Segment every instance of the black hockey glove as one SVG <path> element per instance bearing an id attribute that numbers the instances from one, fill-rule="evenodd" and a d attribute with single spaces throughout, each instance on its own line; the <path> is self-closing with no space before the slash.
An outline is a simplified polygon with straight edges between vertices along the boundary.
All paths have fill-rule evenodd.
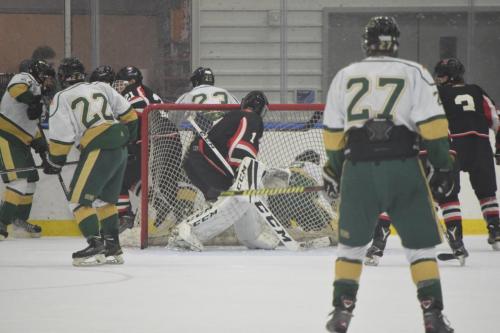
<path id="1" fill-rule="evenodd" d="M 48 153 L 45 153 L 42 158 L 42 162 L 43 170 L 44 173 L 50 175 L 55 175 L 60 173 L 62 169 L 62 167 L 50 161 L 50 159 L 48 155 Z"/>
<path id="2" fill-rule="evenodd" d="M 28 119 L 32 120 L 36 120 L 39 119 L 42 114 L 43 110 L 43 105 L 41 102 L 41 96 L 35 96 L 35 98 L 32 103 L 28 105 L 27 113 L 28 117 Z"/>
<path id="3" fill-rule="evenodd" d="M 330 200 L 332 201 L 338 198 L 340 194 L 340 181 L 336 175 L 334 173 L 332 169 L 329 165 L 324 165 L 322 174 L 324 185 L 324 190 Z"/>
<path id="4" fill-rule="evenodd" d="M 453 170 L 445 169 L 438 169 L 430 168 L 428 176 L 429 185 L 430 189 L 435 201 L 441 202 L 450 195 L 454 188 L 454 179 Z"/>
<path id="5" fill-rule="evenodd" d="M 497 148 L 495 152 L 495 156 L 494 154 L 496 165 L 500 165 L 500 148 Z"/>
<path id="6" fill-rule="evenodd" d="M 32 141 L 30 145 L 33 150 L 38 154 L 39 154 L 43 161 L 48 150 L 48 146 L 46 141 L 42 138 L 38 138 L 33 140 Z"/>

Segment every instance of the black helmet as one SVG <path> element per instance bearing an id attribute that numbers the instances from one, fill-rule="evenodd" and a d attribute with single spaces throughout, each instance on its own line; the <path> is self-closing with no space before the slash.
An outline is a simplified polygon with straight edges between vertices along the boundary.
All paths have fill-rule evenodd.
<path id="1" fill-rule="evenodd" d="M 446 58 L 439 61 L 436 65 L 434 71 L 435 77 L 438 78 L 448 77 L 445 82 L 440 82 L 440 84 L 446 84 L 463 83 L 464 81 L 463 77 L 465 72 L 464 66 L 458 59 L 454 58 Z"/>
<path id="2" fill-rule="evenodd" d="M 133 79 L 138 84 L 142 84 L 143 77 L 141 72 L 137 67 L 131 66 L 127 66 L 122 68 L 117 72 L 115 80 L 125 81 L 129 81 Z"/>
<path id="3" fill-rule="evenodd" d="M 376 53 L 386 54 L 392 56 L 396 56 L 399 44 L 398 39 L 401 34 L 396 21 L 393 17 L 385 16 L 377 16 L 370 19 L 365 27 L 362 37 L 362 46 L 367 55 L 370 55 Z"/>
<path id="4" fill-rule="evenodd" d="M 31 59 L 25 59 L 21 61 L 19 65 L 19 72 L 22 72 L 29 73 L 29 69 L 31 64 L 33 60 Z"/>
<path id="5" fill-rule="evenodd" d="M 306 150 L 300 154 L 295 157 L 295 161 L 302 162 L 310 162 L 314 163 L 318 165 L 320 164 L 320 155 L 315 151 L 311 149 L 307 150 Z"/>
<path id="6" fill-rule="evenodd" d="M 91 74 L 89 78 L 89 82 L 94 82 L 98 81 L 103 82 L 110 84 L 112 84 L 115 79 L 115 73 L 110 65 L 103 65 L 98 67 L 91 73 Z"/>
<path id="7" fill-rule="evenodd" d="M 27 72 L 33 76 L 38 83 L 43 83 L 43 82 L 46 78 L 50 76 L 54 76 L 54 70 L 43 60 L 31 60 L 27 66 Z"/>
<path id="8" fill-rule="evenodd" d="M 74 57 L 70 57 L 68 58 L 64 58 L 59 66 L 58 71 L 58 79 L 62 87 L 65 88 L 72 85 L 76 83 L 83 82 L 85 79 L 85 69 L 83 65 L 78 58 Z"/>
<path id="9" fill-rule="evenodd" d="M 241 109 L 243 110 L 249 108 L 262 117 L 264 116 L 268 109 L 269 104 L 267 98 L 262 91 L 251 91 L 242 99 L 241 104 Z"/>
<path id="10" fill-rule="evenodd" d="M 214 74 L 210 68 L 198 67 L 193 73 L 190 79 L 192 83 L 193 87 L 195 87 L 204 84 L 211 85 L 213 86 L 215 82 L 214 78 Z"/>

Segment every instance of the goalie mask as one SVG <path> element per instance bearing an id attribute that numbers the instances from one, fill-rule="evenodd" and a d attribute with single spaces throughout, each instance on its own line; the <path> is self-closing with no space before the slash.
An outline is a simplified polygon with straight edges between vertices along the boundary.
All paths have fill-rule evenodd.
<path id="1" fill-rule="evenodd" d="M 85 69 L 83 65 L 78 58 L 74 57 L 64 58 L 59 66 L 58 71 L 58 79 L 62 87 L 66 88 L 74 84 L 85 81 Z"/>
<path id="2" fill-rule="evenodd" d="M 42 84 L 45 80 L 46 78 L 55 76 L 54 70 L 44 61 L 42 60 L 32 60 L 27 64 L 25 64 L 27 72 L 33 76 L 38 83 Z"/>
<path id="3" fill-rule="evenodd" d="M 365 28 L 364 33 L 362 36 L 362 45 L 365 52 L 368 56 L 376 54 L 396 56 L 397 54 L 399 44 L 398 39 L 400 35 L 400 31 L 395 19 L 393 17 L 385 16 L 377 16 L 370 19 Z"/>
<path id="4" fill-rule="evenodd" d="M 242 99 L 241 104 L 241 110 L 250 109 L 261 117 L 263 118 L 267 112 L 269 103 L 265 94 L 261 91 L 251 91 Z"/>
<path id="5" fill-rule="evenodd" d="M 436 65 L 434 71 L 435 78 L 437 83 L 442 85 L 449 84 L 463 83 L 464 81 L 463 74 L 464 76 L 465 70 L 464 66 L 457 58 L 447 58 L 439 61 Z"/>
<path id="6" fill-rule="evenodd" d="M 210 68 L 198 67 L 193 73 L 190 79 L 193 86 L 193 88 L 203 84 L 209 85 L 213 86 L 215 82 L 214 75 L 211 69 Z"/>
<path id="7" fill-rule="evenodd" d="M 115 80 L 112 85 L 115 90 L 121 94 L 126 87 L 130 84 L 136 83 L 137 84 L 142 84 L 143 78 L 141 71 L 137 67 L 133 66 L 127 66 L 122 68 L 118 71 L 116 75 Z M 135 82 L 130 82 L 133 80 Z"/>
<path id="8" fill-rule="evenodd" d="M 114 82 L 115 78 L 115 73 L 111 67 L 112 66 L 104 65 L 96 68 L 91 74 L 89 78 L 89 82 L 97 82 L 95 81 L 103 82 L 107 83 L 111 85 Z"/>

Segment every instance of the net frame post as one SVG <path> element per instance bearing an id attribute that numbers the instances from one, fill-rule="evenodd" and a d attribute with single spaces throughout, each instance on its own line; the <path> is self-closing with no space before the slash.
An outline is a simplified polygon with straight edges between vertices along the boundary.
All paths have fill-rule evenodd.
<path id="1" fill-rule="evenodd" d="M 192 111 L 220 110 L 224 111 L 241 109 L 239 104 L 182 104 L 166 103 L 164 104 L 155 104 L 147 106 L 140 115 L 141 119 L 141 131 L 140 135 L 141 141 L 141 187 L 140 210 L 140 248 L 144 249 L 148 247 L 148 236 L 149 204 L 148 200 L 149 188 L 149 172 L 148 168 L 149 164 L 149 141 L 148 137 L 150 127 L 148 122 L 149 114 L 157 110 L 164 110 L 168 112 L 169 110 Z M 269 104 L 269 111 L 312 111 L 323 112 L 326 104 L 318 103 L 310 104 Z"/>

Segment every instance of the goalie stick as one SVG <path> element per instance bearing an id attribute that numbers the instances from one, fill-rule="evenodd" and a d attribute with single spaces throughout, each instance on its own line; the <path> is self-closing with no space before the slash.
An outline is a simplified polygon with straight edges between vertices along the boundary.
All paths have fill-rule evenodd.
<path id="1" fill-rule="evenodd" d="M 289 194 L 296 194 L 312 192 L 318 192 L 324 190 L 324 186 L 312 186 L 308 187 L 292 186 L 293 187 L 273 188 L 263 188 L 259 189 L 239 190 L 241 191 L 234 190 L 230 190 L 221 192 L 219 196 L 246 196 L 263 195 L 268 196 L 272 195 Z"/>

